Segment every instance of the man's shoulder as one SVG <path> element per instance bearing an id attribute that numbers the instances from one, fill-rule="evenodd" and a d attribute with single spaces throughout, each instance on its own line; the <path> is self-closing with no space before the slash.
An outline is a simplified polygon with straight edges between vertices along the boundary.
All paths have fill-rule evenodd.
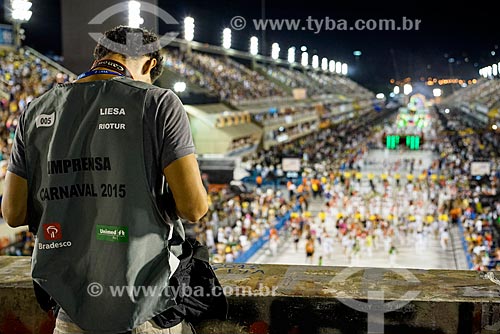
<path id="1" fill-rule="evenodd" d="M 152 84 L 127 78 L 120 78 L 119 80 L 115 80 L 115 82 L 139 89 L 143 90 L 147 90 L 151 93 L 155 95 L 160 95 L 172 93 L 173 92 L 169 89 L 163 88 Z"/>
<path id="2" fill-rule="evenodd" d="M 28 111 L 32 110 L 37 107 L 37 105 L 43 104 L 45 102 L 55 97 L 57 93 L 56 92 L 56 87 L 58 86 L 54 86 L 29 102 L 26 107 L 23 111 L 22 113 L 22 117 L 26 117 L 26 115 L 32 114 Z"/>
<path id="3" fill-rule="evenodd" d="M 182 104 L 178 96 L 170 89 L 160 87 L 155 85 L 133 80 L 128 78 L 122 78 L 114 81 L 120 84 L 129 86 L 139 90 L 144 90 L 146 97 L 146 103 L 149 107 L 147 109 L 156 110 L 177 109 Z"/>

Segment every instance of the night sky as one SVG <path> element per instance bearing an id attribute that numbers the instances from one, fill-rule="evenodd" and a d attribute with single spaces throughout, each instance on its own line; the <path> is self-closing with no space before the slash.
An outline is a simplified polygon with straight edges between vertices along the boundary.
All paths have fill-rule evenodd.
<path id="1" fill-rule="evenodd" d="M 222 28 L 228 27 L 232 16 L 241 15 L 247 20 L 247 29 L 233 32 L 233 48 L 247 51 L 250 35 L 259 36 L 260 52 L 269 55 L 271 42 L 279 42 L 281 49 L 281 58 L 286 59 L 287 47 L 306 45 L 310 54 L 315 53 L 321 56 L 349 63 L 351 78 L 374 90 L 389 84 L 390 78 L 401 79 L 410 76 L 416 81 L 421 77 L 436 76 L 440 78 L 450 77 L 450 73 L 459 78 L 470 79 L 478 76 L 478 68 L 500 61 L 500 37 L 496 10 L 485 1 L 468 2 L 466 7 L 456 2 L 434 1 L 373 1 L 365 3 L 351 0 L 338 1 L 316 0 L 303 1 L 263 0 L 235 1 L 225 0 L 158 0 L 160 6 L 180 22 L 188 15 L 194 16 L 196 26 L 195 40 L 212 44 L 220 44 Z M 329 17 L 336 20 L 345 19 L 352 23 L 357 19 L 393 18 L 399 23 L 402 17 L 422 20 L 419 31 L 322 31 L 317 34 L 311 31 L 266 31 L 265 35 L 251 27 L 251 20 L 262 17 L 262 3 L 265 3 L 265 17 L 276 19 L 305 19 L 309 16 L 318 19 Z M 25 26 L 27 37 L 26 43 L 45 53 L 61 54 L 59 0 L 33 0 L 33 18 Z M 182 30 L 182 26 L 160 26 L 160 33 L 175 30 Z M 358 59 L 352 54 L 357 49 L 363 54 Z M 264 36 L 266 49 L 262 51 L 263 41 Z M 449 58 L 454 58 L 455 62 L 449 64 Z"/>

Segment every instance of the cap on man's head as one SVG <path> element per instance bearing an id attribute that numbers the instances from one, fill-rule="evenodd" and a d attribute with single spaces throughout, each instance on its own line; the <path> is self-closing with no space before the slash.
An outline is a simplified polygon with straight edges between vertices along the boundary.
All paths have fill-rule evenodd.
<path id="1" fill-rule="evenodd" d="M 111 54 L 116 54 L 121 55 L 124 59 L 146 57 L 157 60 L 157 66 L 151 72 L 152 81 L 156 80 L 162 73 L 162 57 L 160 53 L 161 47 L 158 36 L 155 33 L 143 28 L 134 28 L 126 26 L 118 26 L 110 30 L 106 31 L 99 41 L 94 51 L 94 59 L 98 60 L 102 59 Z"/>

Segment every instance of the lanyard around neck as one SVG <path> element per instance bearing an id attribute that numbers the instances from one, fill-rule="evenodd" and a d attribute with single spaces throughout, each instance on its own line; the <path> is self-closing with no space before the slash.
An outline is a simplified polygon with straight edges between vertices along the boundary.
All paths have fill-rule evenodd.
<path id="1" fill-rule="evenodd" d="M 122 75 L 130 78 L 133 79 L 133 77 L 131 73 L 126 66 L 119 62 L 112 59 L 104 59 L 95 62 L 91 70 L 93 70 L 97 68 L 105 68 L 122 74 Z"/>
<path id="2" fill-rule="evenodd" d="M 103 74 L 119 76 L 124 76 L 123 74 L 107 70 L 90 70 L 90 71 L 80 74 L 77 78 L 77 80 L 79 80 L 95 75 L 101 75 Z"/>

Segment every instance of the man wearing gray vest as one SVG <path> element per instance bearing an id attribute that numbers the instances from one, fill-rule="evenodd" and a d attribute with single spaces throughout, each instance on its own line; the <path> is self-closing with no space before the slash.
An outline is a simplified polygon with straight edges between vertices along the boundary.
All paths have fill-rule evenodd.
<path id="1" fill-rule="evenodd" d="M 178 97 L 170 91 L 152 85 L 162 72 L 162 59 L 157 36 L 145 30 L 120 26 L 105 33 L 94 51 L 95 62 L 89 71 L 81 75 L 76 82 L 58 85 L 32 102 L 20 118 L 6 179 L 2 207 L 3 217 L 11 227 L 26 225 L 37 235 L 32 261 L 32 276 L 35 283 L 60 306 L 54 334 L 95 333 L 191 333 L 191 326 L 183 321 L 170 329 L 161 329 L 151 319 L 175 304 L 169 285 L 169 278 L 176 269 L 169 242 L 179 229 L 165 212 L 174 207 L 178 217 L 195 222 L 207 212 L 207 198 L 200 175 L 187 116 Z M 165 177 L 172 195 L 169 202 L 161 197 Z"/>

